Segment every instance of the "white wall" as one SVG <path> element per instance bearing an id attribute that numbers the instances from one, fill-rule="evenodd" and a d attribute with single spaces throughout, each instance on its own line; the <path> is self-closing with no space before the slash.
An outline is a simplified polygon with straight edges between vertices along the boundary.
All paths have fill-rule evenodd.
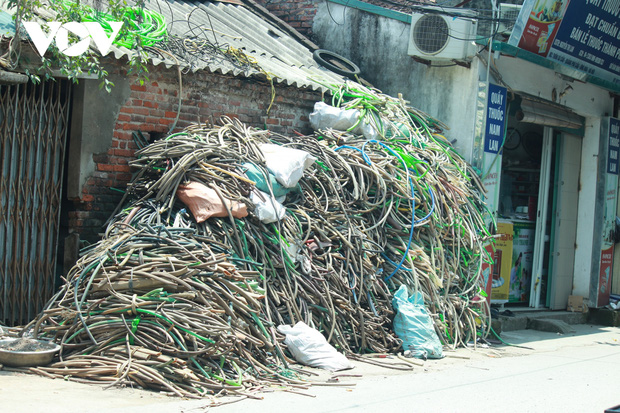
<path id="1" fill-rule="evenodd" d="M 471 69 L 453 65 L 449 62 L 443 64 L 451 67 L 429 67 L 412 59 L 407 53 L 410 24 L 332 3 L 320 2 L 313 24 L 313 32 L 320 47 L 347 57 L 360 67 L 362 77 L 387 94 L 397 96 L 400 92 L 406 100 L 410 101 L 411 106 L 427 113 L 449 126 L 450 130 L 444 133 L 449 140 L 456 139 L 455 148 L 470 162 L 474 130 L 475 102 L 477 90 L 477 70 L 474 65 Z"/>
<path id="2" fill-rule="evenodd" d="M 599 259 L 600 253 L 593 250 L 595 220 L 603 218 L 595 216 L 594 202 L 596 195 L 600 131 L 601 117 L 587 117 L 585 131 L 582 143 L 582 150 L 580 184 L 577 229 L 577 247 L 575 253 L 575 273 L 572 294 L 589 297 L 592 266 L 592 259 Z"/>
<path id="3" fill-rule="evenodd" d="M 564 97 L 556 99 L 556 103 L 563 105 L 582 116 L 600 117 L 610 115 L 613 108 L 613 101 L 607 91 L 594 85 L 575 80 L 571 81 L 564 78 L 551 70 L 537 65 L 519 58 L 502 55 L 499 59 L 494 60 L 495 65 L 501 74 L 503 80 L 509 88 L 535 96 L 553 102 L 553 92 L 555 88 L 557 96 L 569 86 L 573 89 L 568 91 Z"/>
<path id="4" fill-rule="evenodd" d="M 93 154 L 106 153 L 110 146 L 117 117 L 121 107 L 131 93 L 127 78 L 116 75 L 109 75 L 110 79 L 115 85 L 110 93 L 102 92 L 99 87 L 99 81 L 90 79 L 80 79 L 79 84 L 74 86 L 74 99 L 73 116 L 70 135 L 69 156 L 71 160 L 68 167 L 67 186 L 68 198 L 80 198 L 82 194 L 82 186 L 95 170 L 96 165 L 93 159 Z"/>

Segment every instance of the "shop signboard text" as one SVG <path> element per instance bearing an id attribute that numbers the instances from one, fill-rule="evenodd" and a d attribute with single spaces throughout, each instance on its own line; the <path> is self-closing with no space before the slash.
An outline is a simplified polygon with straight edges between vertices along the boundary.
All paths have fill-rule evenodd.
<path id="1" fill-rule="evenodd" d="M 506 88 L 492 84 L 490 83 L 488 93 L 485 135 L 484 144 L 484 152 L 496 154 L 500 151 L 504 135 L 506 113 Z"/>
<path id="2" fill-rule="evenodd" d="M 607 172 L 613 174 L 618 175 L 619 160 L 620 146 L 620 120 L 612 118 L 610 120 L 609 144 L 608 147 L 608 165 Z"/>
<path id="3" fill-rule="evenodd" d="M 524 3 L 508 43 L 574 69 L 610 82 L 620 86 L 620 25 L 617 20 L 620 15 L 620 0 L 526 0 Z"/>

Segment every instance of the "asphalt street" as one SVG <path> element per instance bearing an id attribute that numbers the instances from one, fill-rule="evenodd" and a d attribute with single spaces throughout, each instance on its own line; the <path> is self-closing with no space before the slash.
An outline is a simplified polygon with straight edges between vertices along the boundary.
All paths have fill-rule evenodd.
<path id="1" fill-rule="evenodd" d="M 276 386 L 261 394 L 262 400 L 243 400 L 217 407 L 210 407 L 210 400 L 184 400 L 138 389 L 101 387 L 36 376 L 0 371 L 0 412 L 63 412 L 123 412 L 176 413 L 213 412 L 218 413 L 241 412 L 390 412 L 593 412 L 601 413 L 620 404 L 620 328 L 585 325 L 572 325 L 576 332 L 564 335 L 528 330 L 508 332 L 501 335 L 505 341 L 527 347 L 501 346 L 446 352 L 447 357 L 440 360 L 431 360 L 407 373 L 356 362 L 354 369 L 333 374 L 361 375 L 361 377 L 343 376 L 338 378 L 339 387 L 312 386 L 309 390 L 300 389 L 297 395 Z M 314 380 L 327 380 L 332 373 L 322 372 Z"/>

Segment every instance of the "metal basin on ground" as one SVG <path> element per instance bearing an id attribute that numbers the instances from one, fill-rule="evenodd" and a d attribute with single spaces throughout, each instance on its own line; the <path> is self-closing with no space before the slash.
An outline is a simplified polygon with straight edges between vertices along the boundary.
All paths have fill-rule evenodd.
<path id="1" fill-rule="evenodd" d="M 60 346 L 54 343 L 46 341 L 24 338 L 7 338 L 0 340 L 0 364 L 15 367 L 40 366 L 50 364 L 55 354 L 59 352 Z"/>

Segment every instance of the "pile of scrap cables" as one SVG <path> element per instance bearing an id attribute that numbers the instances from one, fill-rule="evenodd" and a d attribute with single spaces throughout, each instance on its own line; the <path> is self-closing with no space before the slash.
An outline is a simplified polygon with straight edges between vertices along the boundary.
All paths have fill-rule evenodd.
<path id="1" fill-rule="evenodd" d="M 187 397 L 203 397 L 221 392 L 248 395 L 253 390 L 273 386 L 305 383 L 291 364 L 277 326 L 302 321 L 323 333 L 328 342 L 346 355 L 399 352 L 402 343 L 392 330 L 392 295 L 403 283 L 409 290 L 421 293 L 442 344 L 455 349 L 486 335 L 490 320 L 481 288 L 481 264 L 490 260 L 483 245 L 492 237 L 486 228 L 482 188 L 476 173 L 438 132 L 439 124 L 399 100 L 353 83 L 333 89 L 332 109 L 355 114 L 356 122 L 348 130 L 320 129 L 313 135 L 291 137 L 252 128 L 227 117 L 218 125 L 197 124 L 139 149 L 132 164 L 136 171 L 121 205 L 109 222 L 103 239 L 85 249 L 60 290 L 27 329 L 36 336 L 62 343 L 61 360 L 47 367 L 31 368 L 41 374 L 88 382 L 106 382 L 112 385 L 134 385 Z M 287 162 L 297 165 L 294 173 L 282 167 Z M 373 134 L 370 139 L 356 128 Z"/>

